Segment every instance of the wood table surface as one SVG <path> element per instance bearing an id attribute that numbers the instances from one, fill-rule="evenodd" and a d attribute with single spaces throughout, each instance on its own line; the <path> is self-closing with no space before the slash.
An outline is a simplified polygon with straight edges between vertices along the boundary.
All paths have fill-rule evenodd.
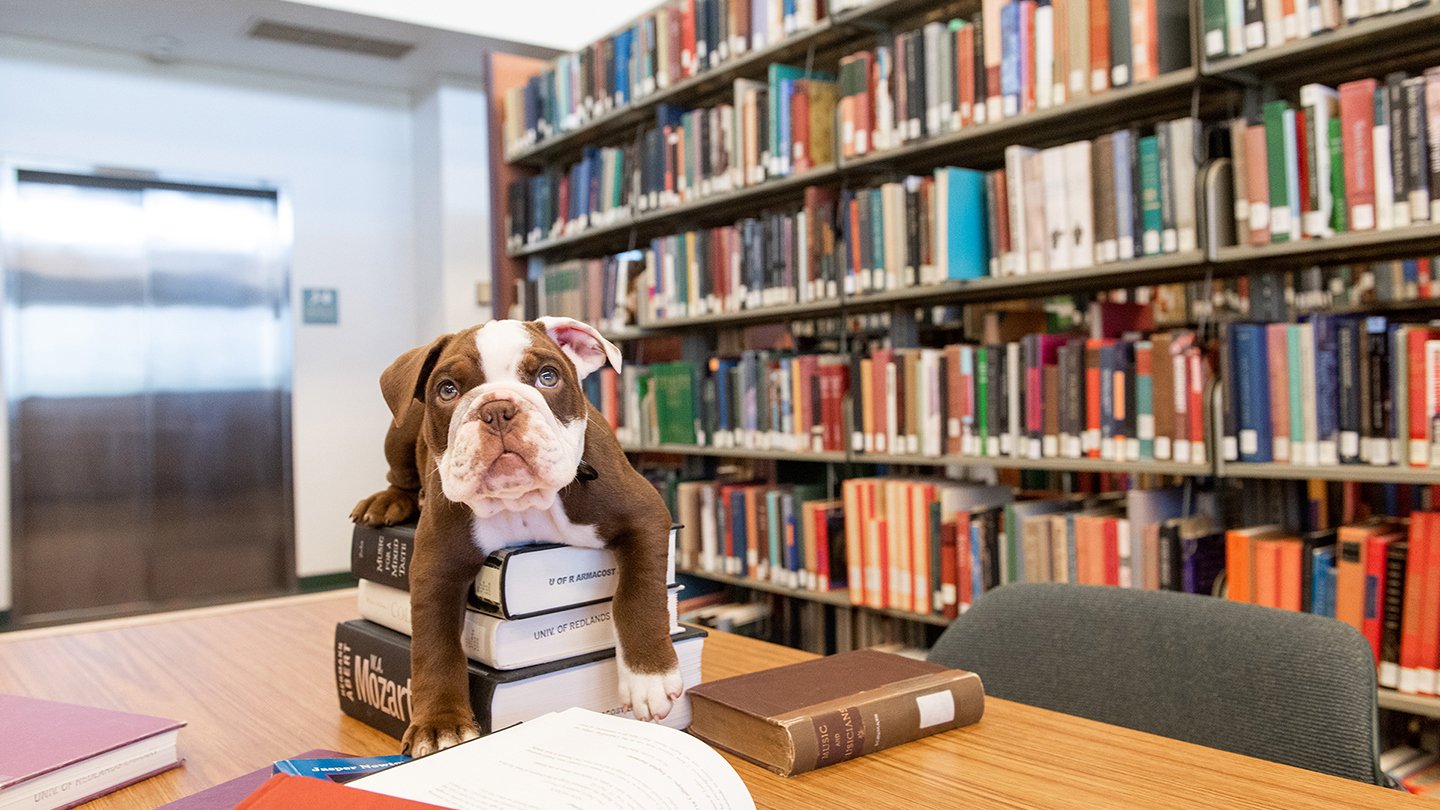
<path id="1" fill-rule="evenodd" d="M 310 749 L 325 748 L 357 755 L 396 754 L 399 742 L 341 714 L 335 692 L 332 649 L 334 624 L 356 617 L 355 591 L 349 590 L 0 635 L 0 691 L 169 717 L 189 723 L 179 737 L 184 766 L 97 800 L 87 808 L 151 808 Z M 750 789 L 758 806 L 767 808 L 1098 807 L 1367 807 L 1418 800 L 1401 793 L 992 698 L 980 723 L 788 779 L 727 755 Z M 713 631 L 704 648 L 703 673 L 708 680 L 808 659 L 808 653 Z"/>

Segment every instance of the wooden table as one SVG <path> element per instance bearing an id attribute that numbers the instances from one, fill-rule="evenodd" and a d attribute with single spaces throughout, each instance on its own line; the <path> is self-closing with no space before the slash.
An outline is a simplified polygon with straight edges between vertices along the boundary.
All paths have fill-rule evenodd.
<path id="1" fill-rule="evenodd" d="M 186 765 L 96 801 L 87 807 L 148 809 L 309 749 L 326 748 L 361 755 L 396 753 L 397 741 L 341 714 L 335 694 L 332 645 L 334 624 L 356 617 L 354 590 L 0 635 L 0 691 L 159 715 L 189 722 L 179 738 Z M 868 808 L 969 807 L 1161 807 L 1187 805 L 1238 807 L 1366 807 L 1413 801 L 1405 794 L 992 698 L 980 723 L 787 780 L 729 756 L 761 808 L 860 806 Z M 704 652 L 704 677 L 713 679 L 810 658 L 810 654 L 728 634 L 712 632 Z"/>

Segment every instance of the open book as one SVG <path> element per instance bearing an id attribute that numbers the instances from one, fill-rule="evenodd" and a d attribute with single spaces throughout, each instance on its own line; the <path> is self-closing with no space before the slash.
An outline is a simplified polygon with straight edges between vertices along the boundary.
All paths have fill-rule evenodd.
<path id="1" fill-rule="evenodd" d="M 743 782 L 728 762 L 710 747 L 683 732 L 657 725 L 572 707 L 348 783 L 350 787 L 463 810 L 521 810 L 571 807 L 661 810 L 688 808 L 723 810 L 752 810 L 755 806 Z"/>

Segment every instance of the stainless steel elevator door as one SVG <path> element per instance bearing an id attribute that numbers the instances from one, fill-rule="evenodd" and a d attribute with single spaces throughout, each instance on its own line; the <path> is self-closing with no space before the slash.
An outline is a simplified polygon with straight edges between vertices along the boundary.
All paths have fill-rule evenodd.
<path id="1" fill-rule="evenodd" d="M 7 299 L 4 355 L 9 413 L 13 608 L 17 624 L 40 623 L 290 590 L 294 583 L 293 516 L 290 444 L 290 337 L 286 251 L 278 196 L 271 190 L 227 188 L 21 170 L 12 175 L 3 219 Z"/>

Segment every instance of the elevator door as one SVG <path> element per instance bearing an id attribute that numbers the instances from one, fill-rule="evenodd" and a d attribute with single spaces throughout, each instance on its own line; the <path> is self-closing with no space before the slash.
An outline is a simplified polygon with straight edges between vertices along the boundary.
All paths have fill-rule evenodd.
<path id="1" fill-rule="evenodd" d="M 285 241 L 278 196 L 274 191 L 20 170 L 12 175 L 3 220 L 6 267 L 5 377 L 9 420 L 13 612 L 17 624 L 35 624 L 280 592 L 294 587 L 290 438 L 290 338 Z"/>

